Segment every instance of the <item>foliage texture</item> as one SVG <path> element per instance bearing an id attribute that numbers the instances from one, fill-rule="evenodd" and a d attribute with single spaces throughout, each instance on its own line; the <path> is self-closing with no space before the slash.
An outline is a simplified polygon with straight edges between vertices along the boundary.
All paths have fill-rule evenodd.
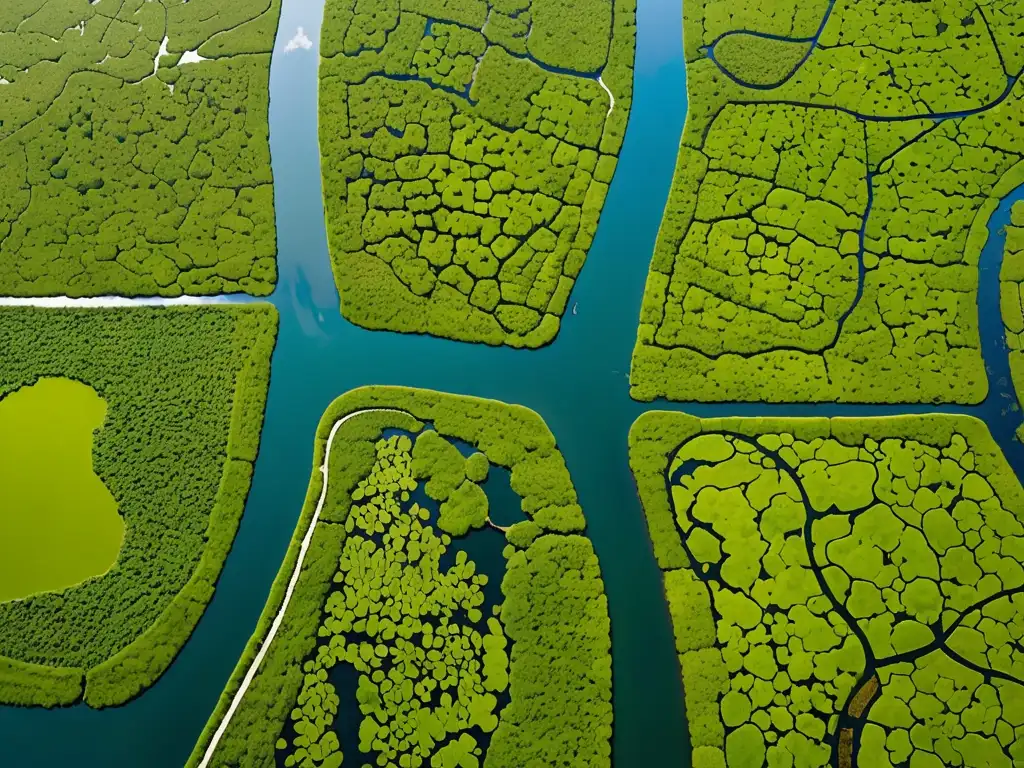
<path id="1" fill-rule="evenodd" d="M 997 766 L 1014 766 L 1024 759 L 1024 571 L 1022 567 L 1024 491 L 982 423 L 961 415 L 862 419 L 703 419 L 654 411 L 638 419 L 630 434 L 630 460 L 647 516 L 676 633 L 695 766 Z"/>
<path id="2" fill-rule="evenodd" d="M 327 495 L 298 584 L 277 636 L 213 756 L 213 764 L 239 766 L 293 765 L 308 768 L 341 764 L 341 746 L 334 728 L 335 719 L 359 711 L 359 750 L 375 764 L 514 768 L 527 765 L 610 766 L 611 723 L 610 630 L 602 579 L 571 481 L 551 433 L 533 411 L 492 401 L 400 388 L 375 387 L 355 390 L 336 400 L 321 419 L 315 450 L 316 467 L 293 541 L 258 626 L 188 764 L 199 762 L 278 610 L 321 491 L 326 437 L 341 416 L 369 408 L 398 409 L 402 413 L 364 413 L 340 426 L 331 450 Z M 481 458 L 464 458 L 451 440 L 469 443 L 492 464 L 511 469 L 511 481 L 528 519 L 508 529 L 501 605 L 487 607 L 481 591 L 487 580 L 457 546 L 462 533 L 486 524 L 486 496 L 473 502 Z M 341 665 L 355 669 L 352 684 L 339 690 L 329 671 Z M 444 505 L 453 502 L 459 509 L 444 520 Z M 442 502 L 436 518 L 430 502 Z"/>
<path id="3" fill-rule="evenodd" d="M 232 543 L 245 500 L 258 447 L 277 322 L 276 310 L 266 306 L 89 309 L 0 308 L 0 397 L 47 376 L 63 376 L 89 385 L 107 402 L 104 427 L 95 434 L 93 468 L 113 496 L 124 521 L 124 541 L 116 563 L 106 574 L 68 589 L 0 604 L 0 693 L 8 703 L 49 705 L 68 703 L 74 678 L 80 691 L 85 675 L 85 702 L 97 707 L 123 703 L 153 683 L 166 669 L 190 635 L 213 594 L 215 582 Z"/>
<path id="4" fill-rule="evenodd" d="M 281 0 L 92 0 L 7 0 L 0 15 L 0 294 L 20 296 L 160 295 L 243 293 L 268 295 L 276 282 L 274 209 L 268 138 L 269 67 Z"/>
<path id="5" fill-rule="evenodd" d="M 355 0 L 328 0 L 322 34 L 320 81 L 320 141 L 329 244 L 345 317 L 365 327 L 432 334 L 462 340 L 536 348 L 554 339 L 573 285 L 592 241 L 625 130 L 630 106 L 635 35 L 635 0 Z"/>
<path id="6" fill-rule="evenodd" d="M 631 373 L 633 397 L 713 401 L 981 402 L 988 390 L 979 343 L 977 309 L 978 260 L 997 201 L 1024 179 L 1024 87 L 1018 79 L 1024 64 L 1021 6 L 997 1 L 965 2 L 762 0 L 739 8 L 720 0 L 684 0 L 689 109 L 675 175 L 646 286 Z"/>

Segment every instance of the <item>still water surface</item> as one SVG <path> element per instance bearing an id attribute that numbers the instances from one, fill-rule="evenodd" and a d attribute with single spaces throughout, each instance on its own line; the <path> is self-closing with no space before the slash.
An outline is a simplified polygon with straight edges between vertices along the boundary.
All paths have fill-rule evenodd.
<path id="1" fill-rule="evenodd" d="M 652 406 L 704 415 L 873 415 L 940 410 L 971 413 L 985 418 L 1019 473 L 1024 457 L 1011 436 L 1018 423 L 998 307 L 998 272 L 1009 201 L 993 216 L 989 241 L 982 257 L 981 327 L 993 394 L 980 407 L 876 406 L 717 404 L 640 404 L 629 400 L 627 375 L 645 277 L 667 195 L 686 110 L 680 0 L 640 0 L 633 109 L 620 160 L 594 244 L 569 304 L 578 303 L 578 314 L 567 313 L 556 342 L 540 351 L 497 349 L 424 337 L 365 331 L 342 320 L 329 266 L 320 187 L 316 100 L 317 49 L 323 0 L 286 0 L 271 75 L 271 134 L 278 222 L 280 283 L 272 299 L 282 314 L 262 443 L 245 517 L 210 608 L 172 668 L 148 693 L 124 707 L 98 712 L 81 706 L 55 711 L 0 708 L 0 766 L 119 768 L 179 768 L 183 765 L 255 625 L 294 528 L 311 472 L 312 437 L 320 416 L 332 399 L 352 388 L 370 384 L 407 385 L 480 396 L 526 405 L 541 413 L 558 440 L 584 507 L 605 580 L 612 619 L 615 716 L 614 764 L 622 768 L 689 765 L 682 695 L 667 609 L 627 461 L 627 432 L 634 419 Z M 314 46 L 283 52 L 300 25 Z"/>

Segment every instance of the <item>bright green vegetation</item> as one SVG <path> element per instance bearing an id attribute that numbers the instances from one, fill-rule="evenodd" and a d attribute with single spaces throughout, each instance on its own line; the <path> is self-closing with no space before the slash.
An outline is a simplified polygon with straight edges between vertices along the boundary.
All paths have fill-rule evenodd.
<path id="1" fill-rule="evenodd" d="M 760 86 L 769 86 L 779 84 L 793 72 L 805 55 L 811 44 L 804 42 L 797 42 L 760 37 L 747 34 L 737 33 L 722 38 L 714 48 L 715 59 L 724 71 L 742 82 Z"/>
<path id="2" fill-rule="evenodd" d="M 116 560 L 124 534 L 124 524 L 117 512 L 117 504 L 92 467 L 93 431 L 102 427 L 107 407 L 94 390 L 74 380 L 51 378 L 9 394 L 0 401 L 0 506 L 5 512 L 0 518 L 0 602 L 67 587 L 107 571 Z"/>
<path id="3" fill-rule="evenodd" d="M 866 419 L 699 419 L 683 414 L 650 412 L 635 422 L 630 435 L 630 461 L 644 506 L 675 629 L 695 767 L 736 766 L 1014 766 L 1024 758 L 1024 524 L 1024 491 L 982 422 L 969 417 L 941 415 Z"/>
<path id="4" fill-rule="evenodd" d="M 1019 201 L 1011 209 L 1011 221 L 1006 230 L 1005 248 L 1000 273 L 1000 296 L 1001 314 L 1005 328 L 1007 344 L 1010 348 L 1009 361 L 1014 388 L 1020 398 L 1024 393 L 1024 308 L 1024 225 L 1024 201 Z M 1018 429 L 1018 437 L 1024 440 L 1024 425 Z"/>
<path id="5" fill-rule="evenodd" d="M 440 566 L 451 542 L 443 511 L 437 527 L 446 533 L 438 535 L 428 523 L 430 512 L 408 499 L 417 486 L 410 437 L 400 436 L 378 441 L 373 469 L 352 493 L 354 503 L 345 522 L 346 537 L 333 581 L 341 585 L 328 596 L 317 635 L 329 641 L 318 645 L 315 658 L 303 664 L 305 675 L 291 718 L 292 738 L 279 740 L 276 748 L 286 754 L 285 765 L 340 765 L 341 757 L 337 736 L 331 729 L 338 710 L 339 695 L 327 675 L 339 662 L 353 666 L 360 675 L 355 695 L 362 717 L 359 732 L 359 750 L 396 765 L 413 757 L 425 761 L 435 754 L 442 765 L 458 765 L 453 753 L 481 754 L 471 730 L 491 735 L 498 725 L 497 696 L 507 690 L 509 681 L 507 642 L 498 618 L 485 618 L 482 587 L 488 580 L 460 550 L 449 567 Z M 460 487 L 471 487 L 483 494 L 479 486 L 467 480 Z"/>
<path id="6" fill-rule="evenodd" d="M 99 491 L 117 518 L 117 561 L 102 575 L 65 589 L 0 603 L 0 702 L 53 706 L 83 699 L 94 707 L 122 704 L 155 682 L 187 640 L 209 602 L 241 516 L 258 447 L 277 321 L 273 307 L 257 304 L 244 306 L 84 309 L 0 308 L 0 347 L 5 351 L 0 373 L 0 415 L 14 406 L 24 425 L 12 433 L 4 427 L 4 473 L 16 471 L 13 462 L 23 462 L 36 480 L 26 502 L 42 506 L 38 493 L 51 494 L 62 518 L 89 520 Z M 3 504 L 4 528 L 17 524 L 21 510 L 9 497 Z M 35 416 L 18 406 L 26 396 L 46 397 Z M 21 578 L 12 588 L 5 554 L 3 594 L 28 590 Z M 57 471 L 73 459 L 78 463 L 78 491 L 67 485 L 72 470 Z M 85 549 L 101 528 L 95 522 L 77 543 Z M 82 490 L 82 474 L 92 491 Z"/>
<path id="7" fill-rule="evenodd" d="M 623 138 L 630 107 L 635 36 L 635 0 L 401 0 L 328 0 L 322 32 L 320 82 L 320 138 L 324 195 L 332 262 L 345 317 L 367 328 L 426 333 L 467 341 L 535 347 L 551 342 L 592 241 Z M 614 94 L 614 109 L 602 83 Z"/>
<path id="8" fill-rule="evenodd" d="M 358 724 L 358 754 L 345 755 L 345 765 L 428 765 L 440 768 L 516 768 L 529 765 L 610 766 L 611 708 L 610 628 L 601 574 L 564 461 L 542 419 L 530 410 L 491 401 L 402 388 L 377 387 L 354 390 L 335 401 L 321 420 L 316 442 L 314 472 L 297 530 L 258 626 L 190 760 L 197 765 L 277 614 L 321 492 L 327 435 L 342 416 L 373 407 L 400 410 L 358 414 L 338 428 L 330 453 L 327 494 L 295 591 L 267 655 L 212 757 L 211 765 L 332 767 L 342 764 L 342 745 L 335 730 L 336 723 Z M 487 497 L 481 485 L 491 464 L 511 469 L 511 484 L 528 519 L 508 529 L 500 605 L 490 604 L 483 591 L 488 579 L 462 547 L 487 524 Z M 466 459 L 454 440 L 469 442 L 478 451 Z"/>
<path id="9" fill-rule="evenodd" d="M 689 109 L 675 176 L 646 287 L 631 374 L 633 397 L 712 401 L 980 402 L 988 392 L 977 325 L 977 268 L 988 219 L 1000 198 L 1024 180 L 1024 85 L 1016 79 L 1024 65 L 1024 16 L 1018 5 L 999 2 L 918 3 L 911 0 L 836 3 L 804 63 L 775 80 L 815 34 L 828 8 L 825 2 L 764 0 L 738 8 L 721 0 L 683 0 Z M 736 76 L 776 87 L 753 88 L 738 84 L 701 51 L 722 37 L 714 56 Z M 791 42 L 756 41 L 749 32 L 783 36 Z"/>
<path id="10" fill-rule="evenodd" d="M 269 67 L 281 0 L 196 0 L 168 4 L 145 0 L 6 0 L 0 12 L 0 255 L 0 294 L 22 296 L 150 295 L 213 294 L 242 291 L 256 295 L 269 295 L 276 280 L 276 242 L 268 134 Z M 178 62 L 186 51 L 208 60 Z"/>

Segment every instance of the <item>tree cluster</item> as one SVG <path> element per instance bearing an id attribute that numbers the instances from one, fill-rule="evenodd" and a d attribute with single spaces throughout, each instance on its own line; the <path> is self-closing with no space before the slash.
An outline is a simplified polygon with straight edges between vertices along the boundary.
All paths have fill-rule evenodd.
<path id="1" fill-rule="evenodd" d="M 870 419 L 696 419 L 684 415 L 653 412 L 641 418 L 631 431 L 631 459 L 662 568 L 680 655 L 695 765 L 925 765 L 1011 765 L 1021 753 L 1019 703 L 1024 695 L 1024 660 L 1014 646 L 1024 635 L 1024 571 L 1014 553 L 1024 546 L 1024 523 L 1019 512 L 1024 492 L 982 423 L 965 417 L 935 416 Z"/>
<path id="2" fill-rule="evenodd" d="M 735 32 L 719 38 L 709 52 L 724 73 L 736 80 L 754 87 L 777 86 L 794 73 L 809 50 L 811 43 L 769 38 L 742 32 Z"/>
<path id="3" fill-rule="evenodd" d="M 435 23 L 431 27 L 431 34 L 424 36 L 413 58 L 413 74 L 437 86 L 468 95 L 478 62 L 486 51 L 487 43 L 482 33 L 454 24 Z"/>
<path id="4" fill-rule="evenodd" d="M 425 333 L 492 344 L 535 347 L 551 342 L 590 246 L 619 151 L 630 101 L 635 9 L 626 1 L 592 0 L 584 4 L 547 0 L 524 9 L 513 3 L 360 0 L 356 3 L 328 2 L 320 47 L 324 57 L 320 73 L 320 144 L 330 251 L 345 315 L 363 327 Z M 615 95 L 615 109 L 597 79 L 600 75 Z"/>
<path id="5" fill-rule="evenodd" d="M 689 113 L 673 185 L 647 282 L 631 375 L 633 397 L 723 401 L 980 402 L 987 392 L 977 321 L 977 268 L 988 219 L 1000 198 L 1024 179 L 1016 146 L 1024 137 L 1024 102 L 1018 77 L 1024 65 L 1024 49 L 1012 33 L 1022 21 L 1003 6 L 922 5 L 918 3 L 804 4 L 794 12 L 765 3 L 732 12 L 716 1 L 686 3 Z M 796 68 L 777 79 L 787 60 Z"/>
<path id="6" fill-rule="evenodd" d="M 192 0 L 165 11 L 163 4 L 135 0 L 119 3 L 19 0 L 0 14 L 0 116 L 0 294 L 21 296 L 160 295 L 247 293 L 267 296 L 276 281 L 276 240 L 268 134 L 269 65 L 281 0 L 240 1 Z M 205 60 L 178 65 L 182 53 L 198 51 Z"/>
<path id="7" fill-rule="evenodd" d="M 530 3 L 531 25 L 527 38 L 527 49 L 537 60 L 556 67 L 583 72 L 599 72 L 606 63 L 609 45 L 613 34 L 613 16 L 624 11 L 606 0 L 534 0 Z"/>
<path id="8" fill-rule="evenodd" d="M 325 519 L 315 528 L 309 555 L 278 634 L 216 751 L 214 762 L 243 766 L 262 765 L 281 757 L 288 766 L 340 765 L 342 745 L 333 726 L 339 717 L 359 717 L 359 750 L 368 763 L 439 766 L 610 765 L 611 707 L 610 625 L 601 574 L 570 479 L 551 434 L 533 411 L 492 401 L 403 388 L 374 387 L 355 390 L 335 401 L 321 420 L 314 454 L 317 462 L 325 460 L 326 438 L 339 417 L 361 410 L 381 407 L 402 412 L 367 412 L 341 426 L 333 440 Z M 481 590 L 487 580 L 459 545 L 471 526 L 445 531 L 445 503 L 467 507 L 460 495 L 482 493 L 488 464 L 510 468 L 525 513 L 532 518 L 509 529 L 502 606 L 487 606 Z M 322 488 L 322 473 L 314 471 L 302 517 L 260 622 L 190 760 L 196 765 L 258 650 L 280 603 Z M 348 664 L 357 672 L 350 691 L 339 687 L 329 669 Z M 450 440 L 468 443 L 478 451 L 466 458 Z"/>
<path id="9" fill-rule="evenodd" d="M 6 353 L 0 372 L 0 396 L 36 381 L 39 377 L 57 375 L 77 380 L 95 389 L 107 404 L 105 423 L 94 439 L 93 468 L 116 501 L 125 526 L 124 542 L 115 565 L 104 575 L 58 593 L 45 593 L 0 605 L 0 690 L 13 689 L 18 703 L 67 703 L 67 675 L 86 676 L 85 701 L 94 706 L 120 705 L 156 681 L 187 640 L 208 603 L 241 516 L 258 447 L 277 323 L 276 311 L 267 304 L 230 307 L 79 309 L 3 308 L 0 341 Z M 30 680 L 42 686 L 30 694 L 25 692 Z M 27 664 L 57 671 L 34 671 Z"/>
<path id="10" fill-rule="evenodd" d="M 282 736 L 275 745 L 285 765 L 313 768 L 341 765 L 341 745 L 333 728 L 341 700 L 328 675 L 339 663 L 353 667 L 359 676 L 356 691 L 342 691 L 346 702 L 356 699 L 360 719 L 358 751 L 382 764 L 447 764 L 448 754 L 456 750 L 476 757 L 498 724 L 498 697 L 509 687 L 507 643 L 499 620 L 485 617 L 483 587 L 488 580 L 462 550 L 454 551 L 454 563 L 442 565 L 453 539 L 430 526 L 431 512 L 409 499 L 418 486 L 413 473 L 412 441 L 404 435 L 379 440 L 371 473 L 357 486 L 345 526 L 346 536 L 331 591 L 321 614 L 316 654 L 303 664 L 303 685 Z"/>

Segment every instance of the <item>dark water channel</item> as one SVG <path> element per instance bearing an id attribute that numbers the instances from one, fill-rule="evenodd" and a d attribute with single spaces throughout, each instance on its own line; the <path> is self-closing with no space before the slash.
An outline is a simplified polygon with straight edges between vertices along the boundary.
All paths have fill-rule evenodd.
<path id="1" fill-rule="evenodd" d="M 980 320 L 992 392 L 979 407 L 716 404 L 638 404 L 629 398 L 627 377 L 644 282 L 671 179 L 686 109 L 680 0 L 640 0 L 633 114 L 594 245 L 569 303 L 578 305 L 578 314 L 567 313 L 555 344 L 538 351 L 497 349 L 424 337 L 365 331 L 342 320 L 329 266 L 321 196 L 317 136 L 317 49 L 323 0 L 286 0 L 271 77 L 271 134 L 277 201 L 280 283 L 272 299 L 282 313 L 263 438 L 251 494 L 241 527 L 210 608 L 172 668 L 149 692 L 123 708 L 97 712 L 81 706 L 55 711 L 0 707 L 0 766 L 58 766 L 178 768 L 183 765 L 255 625 L 294 528 L 310 476 L 313 436 L 320 416 L 332 399 L 354 387 L 371 384 L 407 385 L 488 397 L 538 410 L 558 439 L 585 511 L 606 584 L 612 621 L 615 712 L 614 763 L 621 768 L 687 766 L 689 759 L 680 682 L 667 608 L 627 460 L 627 432 L 633 421 L 648 408 L 669 408 L 701 415 L 873 415 L 946 411 L 971 413 L 985 419 L 1018 471 L 1024 470 L 1022 451 L 1012 437 L 1018 422 L 998 307 L 998 269 L 1009 205 L 997 211 L 981 264 Z M 509 522 L 497 499 L 510 497 L 498 472 L 488 484 L 498 524 Z M 315 46 L 283 52 L 300 25 Z"/>

